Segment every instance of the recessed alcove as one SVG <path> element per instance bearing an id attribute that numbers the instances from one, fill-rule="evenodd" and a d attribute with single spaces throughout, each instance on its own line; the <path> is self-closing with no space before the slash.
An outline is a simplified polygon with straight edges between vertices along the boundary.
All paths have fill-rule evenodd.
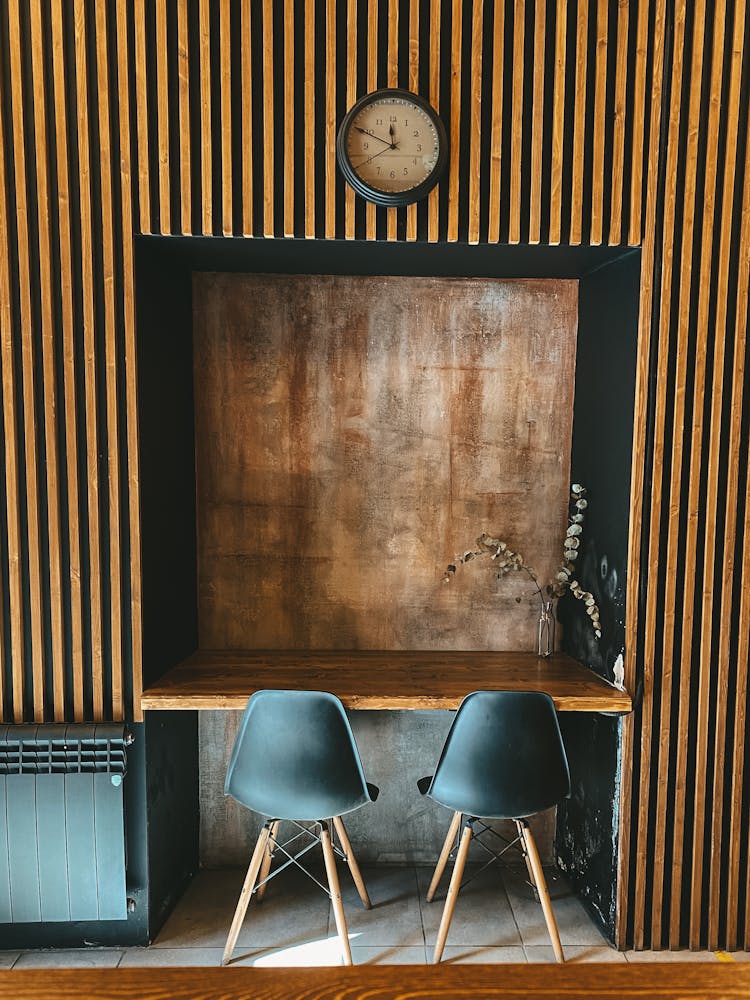
<path id="1" fill-rule="evenodd" d="M 495 585 L 487 566 L 468 567 L 449 589 L 439 583 L 445 563 L 483 529 L 503 530 L 546 580 L 559 560 L 570 480 L 585 481 L 590 496 L 582 570 L 601 607 L 604 633 L 598 645 L 579 606 L 560 604 L 563 649 L 608 677 L 624 642 L 624 607 L 640 252 L 606 248 L 515 247 L 142 237 L 136 240 L 139 417 L 143 582 L 144 688 L 201 646 L 237 648 L 532 648 L 536 608 L 520 578 Z M 357 712 L 354 728 L 375 780 L 386 789 L 375 834 L 364 815 L 351 820 L 364 860 L 419 861 L 436 855 L 443 825 L 414 814 L 411 770 L 428 770 L 450 721 L 448 712 Z M 573 770 L 587 777 L 566 807 L 555 853 L 606 930 L 611 932 L 616 864 L 613 804 L 619 773 L 619 721 L 572 714 L 563 721 Z M 195 774 L 196 808 L 200 794 L 203 863 L 243 863 L 252 830 L 222 799 L 223 768 L 236 723 L 236 712 L 203 712 L 194 725 L 200 744 L 200 775 Z M 452 417 L 463 424 L 461 447 L 450 448 L 439 438 Z M 462 464 L 461 489 L 451 492 L 450 458 Z M 378 340 L 371 325 L 380 297 L 385 330 Z M 547 856 L 552 855 L 553 818 L 542 824 Z M 360 346 L 351 353 L 333 350 L 345 338 Z M 592 844 L 590 816 L 600 815 L 597 844 Z M 328 330 L 321 328 L 326 309 L 339 308 Z M 288 390 L 294 378 L 305 383 L 296 398 Z M 492 399 L 492 387 L 505 387 L 503 400 Z M 463 398 L 458 414 L 443 412 Z M 354 303 L 359 278 L 363 301 Z M 396 488 L 384 482 L 390 468 Z M 407 413 L 410 388 L 416 403 Z"/>

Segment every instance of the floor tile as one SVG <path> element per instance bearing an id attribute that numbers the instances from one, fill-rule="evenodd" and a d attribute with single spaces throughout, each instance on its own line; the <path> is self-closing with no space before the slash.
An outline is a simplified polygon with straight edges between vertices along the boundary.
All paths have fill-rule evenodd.
<path id="1" fill-rule="evenodd" d="M 364 908 L 348 870 L 340 866 L 339 874 L 348 932 L 352 946 L 412 946 L 423 947 L 424 943 L 416 877 L 413 868 L 378 866 L 361 868 L 372 906 L 369 911 Z M 328 928 L 329 936 L 336 932 L 334 915 L 331 911 Z"/>
<path id="2" fill-rule="evenodd" d="M 502 882 L 496 870 L 488 869 L 463 887 L 459 894 L 448 936 L 448 945 L 492 946 L 501 948 L 522 946 L 522 940 Z M 446 872 L 432 903 L 427 903 L 425 897 L 432 875 L 432 869 L 419 867 L 417 871 L 420 893 L 421 910 L 428 956 L 432 952 L 440 923 L 451 871 Z M 473 873 L 467 870 L 467 877 Z"/>
<path id="3" fill-rule="evenodd" d="M 589 963 L 624 963 L 626 960 L 624 954 L 611 947 L 571 945 L 567 946 L 563 944 L 563 950 L 566 963 Z M 525 950 L 529 963 L 556 963 L 553 947 L 549 946 L 527 946 Z"/>
<path id="4" fill-rule="evenodd" d="M 738 952 L 731 952 L 729 953 L 734 961 L 743 963 L 750 962 L 750 951 L 740 951 Z"/>
<path id="5" fill-rule="evenodd" d="M 267 948 L 262 950 L 237 945 L 230 966 L 235 967 L 318 967 L 339 966 L 343 964 L 338 936 L 326 936 L 279 948 Z"/>
<path id="6" fill-rule="evenodd" d="M 509 964 L 526 964 L 527 958 L 523 948 L 519 946 L 513 947 L 486 947 L 466 945 L 462 946 L 446 945 L 441 962 L 455 964 Z M 432 950 L 428 948 L 428 961 L 432 963 Z"/>
<path id="7" fill-rule="evenodd" d="M 151 948 L 134 948 L 126 950 L 120 962 L 119 968 L 155 967 L 219 967 L 223 953 L 223 948 Z"/>
<path id="8" fill-rule="evenodd" d="M 396 946 L 387 946 L 373 947 L 351 945 L 353 964 L 358 965 L 368 964 L 389 965 L 422 965 L 426 964 L 425 946 L 400 947 Z"/>
<path id="9" fill-rule="evenodd" d="M 713 962 L 719 961 L 713 952 L 703 951 L 699 952 L 686 950 L 680 951 L 627 951 L 623 953 L 627 961 L 634 962 Z"/>
<path id="10" fill-rule="evenodd" d="M 299 871 L 289 869 L 269 884 L 263 903 L 251 902 L 236 945 L 248 949 L 288 947 L 327 936 L 330 901 L 318 887 Z M 244 871 L 237 869 L 199 872 L 154 942 L 156 948 L 169 947 L 223 948 L 244 878 Z"/>
<path id="11" fill-rule="evenodd" d="M 565 945 L 586 945 L 606 947 L 607 943 L 580 901 L 571 895 L 553 900 L 553 907 L 561 943 Z M 523 897 L 509 888 L 508 897 L 524 946 L 548 946 L 550 942 L 541 906 L 536 900 Z"/>
<path id="12" fill-rule="evenodd" d="M 77 968 L 113 968 L 117 967 L 123 954 L 123 950 L 107 949 L 95 949 L 57 949 L 38 951 L 30 951 L 22 953 L 14 965 L 12 969 Z"/>
<path id="13" fill-rule="evenodd" d="M 16 951 L 0 951 L 0 969 L 10 969 L 14 964 L 22 952 Z"/>

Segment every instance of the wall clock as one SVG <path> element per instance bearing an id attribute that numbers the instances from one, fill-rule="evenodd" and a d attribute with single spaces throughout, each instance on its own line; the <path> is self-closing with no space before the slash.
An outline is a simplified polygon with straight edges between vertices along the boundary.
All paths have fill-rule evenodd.
<path id="1" fill-rule="evenodd" d="M 336 147 L 338 164 L 345 179 L 360 196 L 380 206 L 395 207 L 411 204 L 424 197 L 438 182 L 447 161 L 447 136 L 442 121 L 427 101 L 412 92 L 394 88 L 384 88 L 365 95 L 348 111 L 339 128 Z"/>

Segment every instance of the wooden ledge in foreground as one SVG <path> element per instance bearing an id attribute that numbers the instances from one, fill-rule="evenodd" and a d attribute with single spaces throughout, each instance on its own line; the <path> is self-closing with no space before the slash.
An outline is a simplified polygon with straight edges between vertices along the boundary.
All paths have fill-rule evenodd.
<path id="1" fill-rule="evenodd" d="M 141 703 L 144 710 L 243 709 L 251 693 L 263 689 L 327 690 L 337 695 L 348 709 L 456 709 L 463 697 L 475 689 L 545 690 L 552 697 L 558 711 L 631 712 L 631 697 L 568 656 L 560 653 L 545 659 L 530 653 L 486 651 L 326 651 L 288 650 L 240 651 L 205 650 L 196 652 L 168 672 L 144 692 Z"/>
<path id="2" fill-rule="evenodd" d="M 750 997 L 750 967 L 739 964 L 670 963 L 621 963 L 493 965 L 386 966 L 367 965 L 344 968 L 145 968 L 50 970 L 24 970 L 0 972 L 0 1000 L 127 1000 L 313 1000 L 430 1000 L 456 998 L 479 1000 L 521 1000 L 525 998 L 583 1000 L 722 1000 Z"/>

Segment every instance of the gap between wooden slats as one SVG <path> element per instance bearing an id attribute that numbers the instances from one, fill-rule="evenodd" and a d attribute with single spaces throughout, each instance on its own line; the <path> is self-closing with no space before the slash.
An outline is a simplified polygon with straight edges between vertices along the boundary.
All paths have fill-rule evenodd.
<path id="1" fill-rule="evenodd" d="M 628 238 L 629 245 L 638 245 L 641 240 L 641 233 L 644 133 L 647 108 L 653 99 L 650 94 L 647 105 L 646 90 L 646 77 L 649 31 L 648 19 L 650 3 L 645 0 L 640 0 L 637 7 L 636 43 L 633 90 L 634 94 L 633 110 L 630 185 L 630 224 Z"/>
<path id="2" fill-rule="evenodd" d="M 233 231 L 232 210 L 232 128 L 231 97 L 232 79 L 231 72 L 230 15 L 231 11 L 230 0 L 221 0 L 219 11 L 220 109 L 221 131 L 221 198 L 222 230 L 223 236 L 231 236 Z"/>
<path id="3" fill-rule="evenodd" d="M 408 89 L 414 93 L 419 93 L 419 0 L 410 0 L 409 11 L 408 58 Z M 406 211 L 406 237 L 409 242 L 417 239 L 417 205 L 409 205 Z"/>
<path id="4" fill-rule="evenodd" d="M 530 186 L 529 227 L 528 242 L 534 244 L 540 243 L 541 214 L 542 146 L 545 111 L 544 107 L 546 10 L 547 0 L 535 0 L 535 9 L 534 48 L 532 74 L 533 87 Z"/>
<path id="5" fill-rule="evenodd" d="M 578 0 L 576 28 L 576 62 L 575 83 L 571 194 L 571 215 L 569 240 L 572 245 L 580 245 L 582 238 L 583 185 L 586 127 L 586 96 L 588 49 L 588 0 Z"/>
<path id="6" fill-rule="evenodd" d="M 698 524 L 700 504 L 701 448 L 703 416 L 702 389 L 705 377 L 706 355 L 705 337 L 695 336 L 696 351 L 693 381 L 694 391 L 694 407 L 690 451 L 687 532 L 683 545 L 684 559 L 684 576 L 682 608 L 682 640 L 678 661 L 680 665 L 680 692 L 678 725 L 675 739 L 676 755 L 676 786 L 673 817 L 673 872 L 670 908 L 670 947 L 678 947 L 680 943 L 680 920 L 682 884 L 684 871 L 687 755 L 688 744 L 696 745 L 690 738 L 691 682 L 693 663 L 693 628 Z M 703 70 L 703 47 L 705 27 L 705 0 L 695 6 L 693 25 L 693 54 L 691 70 L 691 88 L 688 109 L 688 156 L 697 156 L 697 136 L 700 120 L 700 98 Z M 683 224 L 683 248 L 681 264 L 681 299 L 678 311 L 678 323 L 688 325 L 691 307 L 689 292 L 693 261 L 691 249 L 693 228 L 692 213 L 688 207 Z M 680 199 L 688 206 L 695 201 L 695 162 L 688 159 L 687 164 L 689 175 L 680 192 Z"/>
<path id="7" fill-rule="evenodd" d="M 346 104 L 347 110 L 352 107 L 357 98 L 357 0 L 347 0 L 347 32 L 346 55 Z M 345 238 L 350 240 L 355 238 L 356 207 L 354 191 L 349 184 L 345 184 L 345 209 Z"/>
<path id="8" fill-rule="evenodd" d="M 481 124 L 482 70 L 483 4 L 474 2 L 472 14 L 472 28 L 470 78 L 471 83 L 469 115 L 470 119 L 470 151 L 468 243 L 475 244 L 479 242 L 481 152 Z"/>
<path id="9" fill-rule="evenodd" d="M 521 194 L 521 172 L 523 109 L 525 0 L 514 0 L 513 75 L 511 104 L 511 144 L 509 242 L 513 244 L 520 242 Z"/>
<path id="10" fill-rule="evenodd" d="M 490 160 L 489 164 L 490 176 L 489 197 L 488 242 L 495 243 L 499 241 L 500 233 L 500 196 L 502 141 L 503 107 L 504 29 L 505 0 L 495 0 L 494 7 L 492 73 L 492 100 L 491 117 Z"/>
<path id="11" fill-rule="evenodd" d="M 618 245 L 622 240 L 622 215 L 624 172 L 624 154 L 628 50 L 629 0 L 619 0 L 617 23 L 616 74 L 615 87 L 613 148 L 611 173 L 612 177 L 609 236 L 608 241 L 610 245 Z"/>
<path id="12" fill-rule="evenodd" d="M 264 179 L 263 190 L 263 234 L 267 237 L 274 237 L 274 88 L 273 69 L 273 0 L 262 0 L 263 55 L 262 60 L 263 88 L 263 175 Z"/>
<path id="13" fill-rule="evenodd" d="M 50 222 L 51 211 L 47 169 L 48 136 L 45 101 L 36 99 L 33 103 L 37 203 L 38 259 L 40 285 L 40 305 L 42 357 L 42 387 L 44 403 L 44 452 L 46 479 L 49 570 L 49 586 L 52 677 L 52 692 L 45 692 L 45 713 L 48 718 L 61 719 L 65 717 L 65 655 L 63 613 L 62 572 L 61 502 L 57 440 L 57 394 L 55 364 L 55 345 L 56 341 L 51 264 L 52 260 Z M 30 40 L 33 90 L 37 95 L 46 93 L 48 83 L 45 79 L 41 0 L 32 0 L 30 8 Z"/>
<path id="14" fill-rule="evenodd" d="M 21 376 L 24 422 L 24 447 L 26 474 L 26 499 L 29 585 L 30 601 L 32 692 L 34 721 L 44 722 L 45 704 L 44 675 L 44 625 L 43 616 L 39 494 L 37 463 L 34 372 L 35 359 L 33 318 L 31 300 L 31 250 L 28 227 L 28 199 L 26 185 L 26 154 L 24 134 L 23 80 L 21 63 L 22 47 L 20 24 L 20 0 L 12 0 L 9 5 L 10 93 L 14 155 L 18 253 L 18 284 L 20 308 Z M 24 665 L 19 664 L 17 669 L 22 670 Z"/>
<path id="15" fill-rule="evenodd" d="M 171 234 L 171 219 L 169 161 L 169 124 L 167 20 L 166 0 L 156 0 L 156 54 L 157 104 L 158 177 L 159 185 L 159 232 L 166 235 Z M 106 47 L 106 38 L 102 38 L 100 43 Z M 99 8 L 102 4 L 97 4 L 97 16 Z"/>
<path id="16" fill-rule="evenodd" d="M 748 306 L 750 290 L 750 117 L 748 117 L 743 178 L 741 227 L 737 249 L 738 271 L 732 376 L 732 390 L 729 449 L 730 458 L 727 491 L 727 515 L 724 544 L 725 554 L 739 548 L 743 538 L 740 578 L 744 581 L 750 580 L 750 504 L 746 503 L 744 524 L 738 532 L 737 515 L 739 464 L 733 457 L 739 454 L 742 434 L 743 377 L 746 363 Z M 734 750 L 732 762 L 728 836 L 728 867 L 726 948 L 731 951 L 738 947 L 740 897 L 742 893 L 740 860 L 746 835 L 742 814 L 743 793 L 747 783 L 744 771 L 746 707 L 748 691 L 748 663 L 750 648 L 748 629 L 740 627 L 737 649 L 737 673 L 735 689 L 734 734 Z M 739 623 L 750 621 L 750 587 L 741 586 Z M 750 914 L 745 913 L 745 949 L 750 945 Z M 722 600 L 731 608 L 731 591 L 725 579 Z M 750 465 L 744 496 L 750 496 Z M 733 567 L 733 555 L 725 567 L 728 577 Z M 720 645 L 720 658 L 724 651 Z"/>
<path id="17" fill-rule="evenodd" d="M 336 0 L 326 0 L 326 61 L 325 84 L 325 236 L 328 240 L 336 237 L 336 205 L 335 201 L 336 189 L 335 119 L 336 107 Z"/>
<path id="18" fill-rule="evenodd" d="M 190 235 L 192 231 L 190 123 L 189 90 L 189 72 L 188 0 L 178 0 L 177 5 L 178 87 L 180 179 L 180 231 L 182 235 Z M 125 44 L 118 26 L 118 66 L 121 46 Z M 126 63 L 119 72 L 121 80 L 127 68 Z M 119 91 L 121 101 L 123 88 L 120 84 Z M 119 0 L 118 1 L 118 19 L 119 17 Z M 125 100 L 129 102 L 126 95 Z"/>
<path id="19" fill-rule="evenodd" d="M 592 193 L 591 226 L 589 241 L 591 245 L 601 245 L 603 238 L 604 155 L 607 72 L 608 21 L 608 0 L 598 0 L 597 9 L 593 135 Z"/>
<path id="20" fill-rule="evenodd" d="M 305 129 L 304 133 L 305 139 L 305 237 L 314 239 L 315 233 L 315 94 L 314 90 L 315 78 L 314 44 L 315 34 L 315 0 L 305 0 L 304 14 L 305 18 Z"/>
<path id="21" fill-rule="evenodd" d="M 138 185 L 140 232 L 146 234 L 151 232 L 151 216 L 149 179 L 148 102 L 146 40 L 146 17 L 144 0 L 134 0 L 135 76 L 136 98 Z"/>
<path id="22" fill-rule="evenodd" d="M 566 49 L 567 43 L 567 0 L 557 0 L 555 44 L 555 57 L 553 105 L 552 144 L 550 200 L 550 217 L 548 242 L 553 245 L 559 244 L 561 239 L 562 187 L 562 172 L 564 148 Z"/>
<path id="23" fill-rule="evenodd" d="M 377 88 L 377 61 L 378 27 L 378 0 L 369 0 L 368 7 L 367 68 L 367 93 L 371 92 Z M 366 240 L 376 240 L 376 209 L 374 205 L 368 202 L 366 208 Z"/>
<path id="24" fill-rule="evenodd" d="M 79 189 L 81 229 L 81 282 L 84 360 L 83 372 L 84 390 L 84 424 L 86 431 L 87 514 L 90 594 L 91 660 L 90 676 L 93 720 L 98 722 L 104 718 L 102 678 L 103 671 L 102 597 L 101 592 L 101 536 L 99 516 L 99 473 L 98 462 L 99 440 L 97 413 L 96 368 L 96 346 L 94 308 L 91 184 L 89 172 L 89 119 L 84 0 L 75 0 L 75 44 Z M 84 666 L 82 662 L 78 668 L 83 672 Z"/>
<path id="25" fill-rule="evenodd" d="M 284 152 L 283 233 L 285 237 L 294 237 L 294 172 L 295 168 L 294 151 L 294 0 L 285 0 L 284 13 Z"/>
<path id="26" fill-rule="evenodd" d="M 209 0 L 199 0 L 199 64 L 200 86 L 201 190 L 201 231 L 203 235 L 213 235 L 212 189 L 212 169 L 211 100 L 210 19 Z"/>
<path id="27" fill-rule="evenodd" d="M 441 0 L 430 0 L 429 68 L 429 100 L 433 108 L 438 112 L 440 108 L 440 35 L 441 13 Z M 439 185 L 429 193 L 427 205 L 428 217 L 428 242 L 436 242 L 439 237 Z"/>
<path id="28" fill-rule="evenodd" d="M 127 0 L 117 0 L 116 18 L 119 100 L 120 174 L 123 306 L 124 312 L 125 384 L 128 486 L 128 512 L 130 539 L 130 615 L 132 671 L 132 705 L 125 705 L 126 714 L 132 709 L 134 721 L 144 721 L 140 704 L 142 689 L 142 632 L 141 595 L 142 591 L 140 525 L 137 401 L 135 294 L 132 232 L 133 228 L 131 188 L 130 133 L 130 91 L 126 85 L 128 61 Z"/>
<path id="29" fill-rule="evenodd" d="M 726 311 L 727 285 L 720 275 L 713 337 L 705 338 L 713 343 L 713 368 L 709 425 L 705 530 L 703 550 L 702 627 L 699 660 L 699 677 L 698 726 L 706 722 L 705 731 L 698 730 L 694 808 L 690 946 L 695 949 L 701 945 L 701 916 L 708 907 L 708 947 L 714 951 L 718 946 L 718 912 L 712 913 L 709 904 L 711 885 L 708 897 L 704 899 L 702 888 L 708 770 L 713 772 L 713 808 L 721 808 L 723 801 L 723 741 L 726 719 L 726 686 L 717 677 L 716 703 L 713 709 L 715 728 L 715 754 L 712 762 L 709 757 L 708 724 L 714 664 L 712 654 L 714 591 L 712 583 L 706 587 L 705 581 L 713 581 L 719 504 L 719 454 L 723 392 L 724 355 L 726 342 Z M 702 205 L 703 219 L 697 329 L 699 339 L 704 339 L 703 332 L 709 330 L 709 296 L 715 263 L 720 266 L 713 255 L 714 217 L 717 189 L 718 147 L 722 94 L 726 7 L 720 3 L 713 10 L 713 48 L 711 63 L 706 168 Z M 712 848 L 709 872 L 717 876 L 716 844 Z M 706 386 L 696 386 L 696 405 L 702 405 Z"/>
<path id="30" fill-rule="evenodd" d="M 673 277 L 672 252 L 675 236 L 677 165 L 681 101 L 684 30 L 684 11 L 682 18 L 678 17 L 675 29 L 670 96 L 669 133 L 667 141 L 666 178 L 664 190 L 662 233 L 662 262 L 659 301 L 659 334 L 652 467 L 650 471 L 651 488 L 648 545 L 648 578 L 655 582 L 658 572 L 658 549 L 661 526 L 662 488 L 661 476 L 664 459 L 664 451 L 671 323 L 670 309 Z M 638 811 L 634 897 L 635 930 L 634 941 L 636 949 L 644 948 L 644 917 L 647 897 L 646 886 L 646 862 L 650 835 L 648 810 L 652 743 L 654 666 L 656 654 L 656 611 L 657 587 L 653 585 L 647 591 L 644 629 L 643 680 L 643 699 L 639 781 L 638 786 Z M 671 683 L 671 663 L 665 663 L 666 678 Z"/>
<path id="31" fill-rule="evenodd" d="M 387 87 L 398 87 L 398 42 L 399 4 L 398 0 L 389 0 L 388 9 L 387 65 Z M 397 238 L 397 232 L 398 210 L 394 208 L 386 209 L 387 225 L 387 240 L 392 241 Z"/>
<path id="32" fill-rule="evenodd" d="M 119 421 L 117 394 L 118 354 L 115 311 L 115 273 L 110 122 L 108 94 L 110 89 L 106 39 L 108 31 L 107 7 L 97 3 L 95 19 L 97 45 L 98 129 L 101 203 L 103 284 L 104 298 L 104 358 L 107 437 L 109 548 L 111 676 L 111 705 L 105 710 L 112 719 L 122 719 L 124 714 L 122 660 L 123 638 L 122 613 L 122 569 L 121 546 Z"/>
<path id="33" fill-rule="evenodd" d="M 242 232 L 244 236 L 253 236 L 253 158 L 250 152 L 253 148 L 252 133 L 252 104 L 253 84 L 252 61 L 251 5 L 253 0 L 243 0 L 241 11 L 241 70 L 242 90 L 241 101 L 242 147 L 246 154 L 242 156 Z"/>
<path id="34" fill-rule="evenodd" d="M 5 478 L 5 494 L 9 588 L 8 595 L 9 619 L 3 622 L 3 629 L 10 632 L 10 663 L 2 659 L 3 679 L 9 675 L 12 682 L 9 702 L 6 707 L 4 683 L 0 682 L 0 710 L 3 718 L 20 724 L 23 718 L 23 678 L 24 652 L 22 554 L 18 440 L 18 421 L 13 351 L 14 329 L 11 302 L 10 253 L 6 188 L 5 142 L 0 128 L 0 362 L 2 371 Z M 0 124 L 4 109 L 0 104 Z"/>

